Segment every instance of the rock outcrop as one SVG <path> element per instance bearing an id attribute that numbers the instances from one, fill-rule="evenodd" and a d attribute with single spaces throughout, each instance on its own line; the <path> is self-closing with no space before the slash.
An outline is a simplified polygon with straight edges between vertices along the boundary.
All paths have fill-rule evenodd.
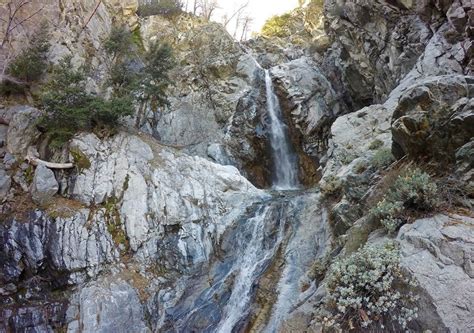
<path id="1" fill-rule="evenodd" d="M 49 169 L 44 165 L 40 164 L 36 169 L 33 179 L 31 193 L 34 201 L 41 206 L 45 205 L 51 201 L 59 189 L 59 185 L 55 177 L 54 172 Z"/>
<path id="2" fill-rule="evenodd" d="M 422 328 L 437 331 L 459 332 L 470 331 L 474 329 L 474 228 L 474 219 L 465 216 L 453 215 L 438 215 L 431 218 L 422 219 L 401 228 L 398 236 L 402 253 L 401 263 L 417 281 L 420 292 L 419 308 L 420 312 L 417 324 Z"/>

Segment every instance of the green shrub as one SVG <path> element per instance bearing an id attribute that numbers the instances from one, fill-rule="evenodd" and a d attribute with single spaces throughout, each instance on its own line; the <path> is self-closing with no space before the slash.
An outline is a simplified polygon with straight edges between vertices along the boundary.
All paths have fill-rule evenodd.
<path id="1" fill-rule="evenodd" d="M 267 20 L 264 25 L 261 32 L 262 35 L 268 37 L 286 37 L 291 34 L 290 29 L 291 13 L 287 13 L 280 16 L 274 16 Z"/>
<path id="2" fill-rule="evenodd" d="M 381 148 L 383 145 L 383 141 L 382 141 L 378 139 L 375 140 L 370 143 L 370 144 L 368 148 L 371 150 L 375 150 Z"/>
<path id="3" fill-rule="evenodd" d="M 48 27 L 46 24 L 42 24 L 32 37 L 27 47 L 15 58 L 11 62 L 6 69 L 6 73 L 11 79 L 3 82 L 0 88 L 0 92 L 4 94 L 24 92 L 31 84 L 40 80 L 47 66 L 47 54 L 50 48 Z"/>
<path id="4" fill-rule="evenodd" d="M 130 52 L 133 42 L 133 37 L 131 33 L 125 26 L 121 25 L 119 26 L 113 26 L 109 35 L 104 41 L 103 44 L 104 49 L 108 55 L 110 55 L 114 57 L 121 56 Z"/>
<path id="5" fill-rule="evenodd" d="M 398 178 L 393 187 L 392 194 L 394 200 L 403 202 L 405 207 L 420 210 L 428 210 L 434 208 L 438 202 L 437 187 L 429 175 L 418 168 L 409 170 Z"/>
<path id="6" fill-rule="evenodd" d="M 389 232 L 393 232 L 397 230 L 399 226 L 403 224 L 403 220 L 399 217 L 404 209 L 403 202 L 397 201 L 392 201 L 384 199 L 378 203 L 377 203 L 376 207 L 371 210 L 371 214 L 379 219 L 381 223 Z"/>
<path id="7" fill-rule="evenodd" d="M 371 216 L 375 218 L 390 232 L 396 231 L 402 224 L 406 223 L 406 219 L 403 216 L 404 211 L 409 210 L 425 211 L 435 208 L 438 203 L 438 193 L 436 185 L 428 174 L 417 168 L 410 169 L 398 177 L 385 196 L 370 212 Z"/>
<path id="8" fill-rule="evenodd" d="M 174 16 L 182 13 L 183 4 L 181 0 L 145 0 L 139 5 L 137 13 L 140 17 L 144 17 L 156 15 L 169 16 Z"/>
<path id="9" fill-rule="evenodd" d="M 395 159 L 391 151 L 392 150 L 388 148 L 384 148 L 376 151 L 376 152 L 372 158 L 371 162 L 373 166 L 377 169 L 381 169 L 385 168 L 395 161 Z"/>
<path id="10" fill-rule="evenodd" d="M 328 285 L 329 300 L 327 305 L 332 315 L 324 319 L 326 326 L 342 329 L 344 331 L 370 329 L 383 331 L 387 327 L 398 328 L 402 332 L 410 321 L 417 317 L 417 309 L 412 302 L 415 298 L 412 291 L 414 284 L 402 271 L 399 259 L 399 251 L 394 243 L 388 243 L 384 245 L 366 246 L 348 257 L 335 262 L 331 268 L 328 278 Z"/>
<path id="11" fill-rule="evenodd" d="M 166 91 L 171 82 L 168 72 L 174 67 L 175 63 L 171 47 L 167 44 L 155 43 L 151 44 L 148 50 L 140 54 L 131 52 L 134 47 L 134 34 L 122 26 L 112 28 L 109 36 L 104 42 L 104 48 L 107 54 L 111 57 L 107 83 L 109 86 L 113 87 L 115 96 L 133 96 L 134 101 L 140 104 L 139 110 L 137 116 L 137 128 L 143 121 L 145 109 L 149 106 L 155 113 L 160 108 L 168 105 L 168 100 Z"/>
<path id="12" fill-rule="evenodd" d="M 117 126 L 121 117 L 131 115 L 133 111 L 132 97 L 126 95 L 119 97 L 113 97 L 108 100 L 87 92 L 85 84 L 85 74 L 83 70 L 76 70 L 72 68 L 70 57 L 66 57 L 58 65 L 54 67 L 47 85 L 41 96 L 41 103 L 45 112 L 44 116 L 40 121 L 39 126 L 47 132 L 54 145 L 61 145 L 72 137 L 77 132 L 91 130 L 97 126 L 104 126 L 109 128 L 113 128 Z"/>

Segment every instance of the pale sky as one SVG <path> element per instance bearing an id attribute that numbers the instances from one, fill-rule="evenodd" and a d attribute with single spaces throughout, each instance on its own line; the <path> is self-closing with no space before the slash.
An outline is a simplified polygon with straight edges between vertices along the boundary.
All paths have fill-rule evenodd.
<path id="1" fill-rule="evenodd" d="M 236 9 L 240 7 L 248 1 L 249 5 L 245 12 L 254 19 L 251 31 L 254 32 L 259 32 L 267 19 L 275 15 L 280 15 L 293 9 L 298 6 L 298 0 L 218 0 L 220 8 L 216 13 L 215 18 L 217 21 L 226 13 L 230 16 Z M 233 32 L 235 25 L 233 21 L 228 28 L 229 32 Z"/>

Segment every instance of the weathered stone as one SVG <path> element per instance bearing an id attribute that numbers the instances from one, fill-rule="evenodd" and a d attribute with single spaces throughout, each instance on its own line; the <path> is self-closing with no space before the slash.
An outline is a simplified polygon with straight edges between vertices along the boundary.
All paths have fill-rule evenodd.
<path id="1" fill-rule="evenodd" d="M 400 243 L 402 256 L 401 261 L 402 265 L 418 282 L 421 293 L 421 298 L 418 305 L 419 313 L 418 323 L 424 329 L 430 329 L 434 331 L 441 331 L 445 330 L 456 332 L 472 331 L 474 327 L 474 275 L 472 269 L 474 258 L 474 220 L 470 217 L 455 215 L 439 215 L 432 218 L 422 219 L 402 227 L 398 236 Z"/>
<path id="2" fill-rule="evenodd" d="M 40 205 L 45 205 L 52 201 L 53 198 L 59 190 L 59 186 L 53 171 L 42 164 L 39 164 L 36 169 L 34 176 L 31 190 L 32 196 L 34 201 Z"/>
<path id="3" fill-rule="evenodd" d="M 151 332 L 151 330 L 147 327 L 143 310 L 136 292 L 130 285 L 125 282 L 120 280 L 111 282 L 99 280 L 88 285 L 80 290 L 79 303 L 80 312 L 77 321 L 69 324 L 68 331 L 72 333 L 85 332 L 91 333 L 96 332 L 134 332 L 140 333 Z"/>
<path id="4" fill-rule="evenodd" d="M 7 149 L 12 155 L 26 156 L 27 150 L 39 137 L 40 133 L 36 128 L 36 122 L 41 114 L 39 110 L 29 106 L 18 106 L 12 108 L 11 112 L 13 115 L 8 128 L 7 139 Z"/>
<path id="5" fill-rule="evenodd" d="M 424 80 L 411 87 L 403 94 L 395 111 L 393 117 L 392 131 L 394 142 L 394 153 L 398 158 L 406 154 L 413 158 L 428 156 L 440 161 L 454 161 L 455 150 L 468 142 L 474 135 L 474 100 L 469 98 L 474 90 L 474 82 L 471 77 L 457 76 L 441 76 Z"/>
<path id="6" fill-rule="evenodd" d="M 11 178 L 6 172 L 4 169 L 0 169 L 0 203 L 5 199 L 10 189 L 11 183 Z"/>
<path id="7" fill-rule="evenodd" d="M 345 111 L 339 102 L 330 82 L 327 79 L 317 68 L 315 64 L 307 57 L 303 57 L 298 59 L 273 68 L 271 72 L 275 79 L 279 93 L 286 116 L 287 121 L 291 124 L 290 128 L 298 130 L 299 133 L 292 134 L 301 136 L 301 145 L 306 153 L 315 156 L 320 157 L 327 147 L 324 146 L 324 141 L 320 139 L 327 136 L 332 122 Z"/>

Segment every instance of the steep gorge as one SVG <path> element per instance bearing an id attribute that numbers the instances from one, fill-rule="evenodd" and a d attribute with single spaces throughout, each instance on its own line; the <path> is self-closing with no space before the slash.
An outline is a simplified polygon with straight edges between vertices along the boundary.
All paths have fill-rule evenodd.
<path id="1" fill-rule="evenodd" d="M 89 86 L 99 92 L 106 61 L 100 44 L 116 19 L 125 22 L 139 34 L 145 48 L 152 40 L 169 41 L 176 53 L 178 64 L 173 73 L 169 108 L 163 111 L 155 129 L 145 124 L 138 132 L 125 122 L 123 129 L 111 137 L 102 138 L 93 133 L 79 133 L 60 154 L 51 155 L 43 148 L 36 122 L 42 111 L 6 98 L 0 109 L 0 143 L 0 213 L 0 332 L 322 332 L 328 268 L 336 259 L 349 255 L 365 244 L 376 244 L 395 239 L 400 245 L 401 264 L 418 283 L 418 318 L 409 324 L 410 331 L 459 332 L 474 330 L 474 242 L 472 205 L 474 174 L 473 44 L 474 10 L 472 1 L 392 1 L 326 0 L 316 23 L 311 3 L 293 14 L 304 13 L 303 26 L 285 37 L 261 37 L 240 45 L 220 25 L 185 14 L 171 20 L 161 16 L 137 17 L 135 2 L 104 1 L 87 26 L 78 33 L 95 5 L 94 1 L 47 2 L 45 14 L 55 25 L 50 61 L 71 53 L 75 64 L 92 63 L 98 65 Z M 392 151 L 400 164 L 417 162 L 432 169 L 444 169 L 439 181 L 458 179 L 468 191 L 464 203 L 416 216 L 394 235 L 385 232 L 369 216 L 368 210 L 393 169 L 380 167 L 373 161 L 381 150 Z M 73 170 L 52 170 L 40 165 L 34 169 L 25 158 L 31 147 L 37 147 L 41 158 L 77 164 Z"/>

